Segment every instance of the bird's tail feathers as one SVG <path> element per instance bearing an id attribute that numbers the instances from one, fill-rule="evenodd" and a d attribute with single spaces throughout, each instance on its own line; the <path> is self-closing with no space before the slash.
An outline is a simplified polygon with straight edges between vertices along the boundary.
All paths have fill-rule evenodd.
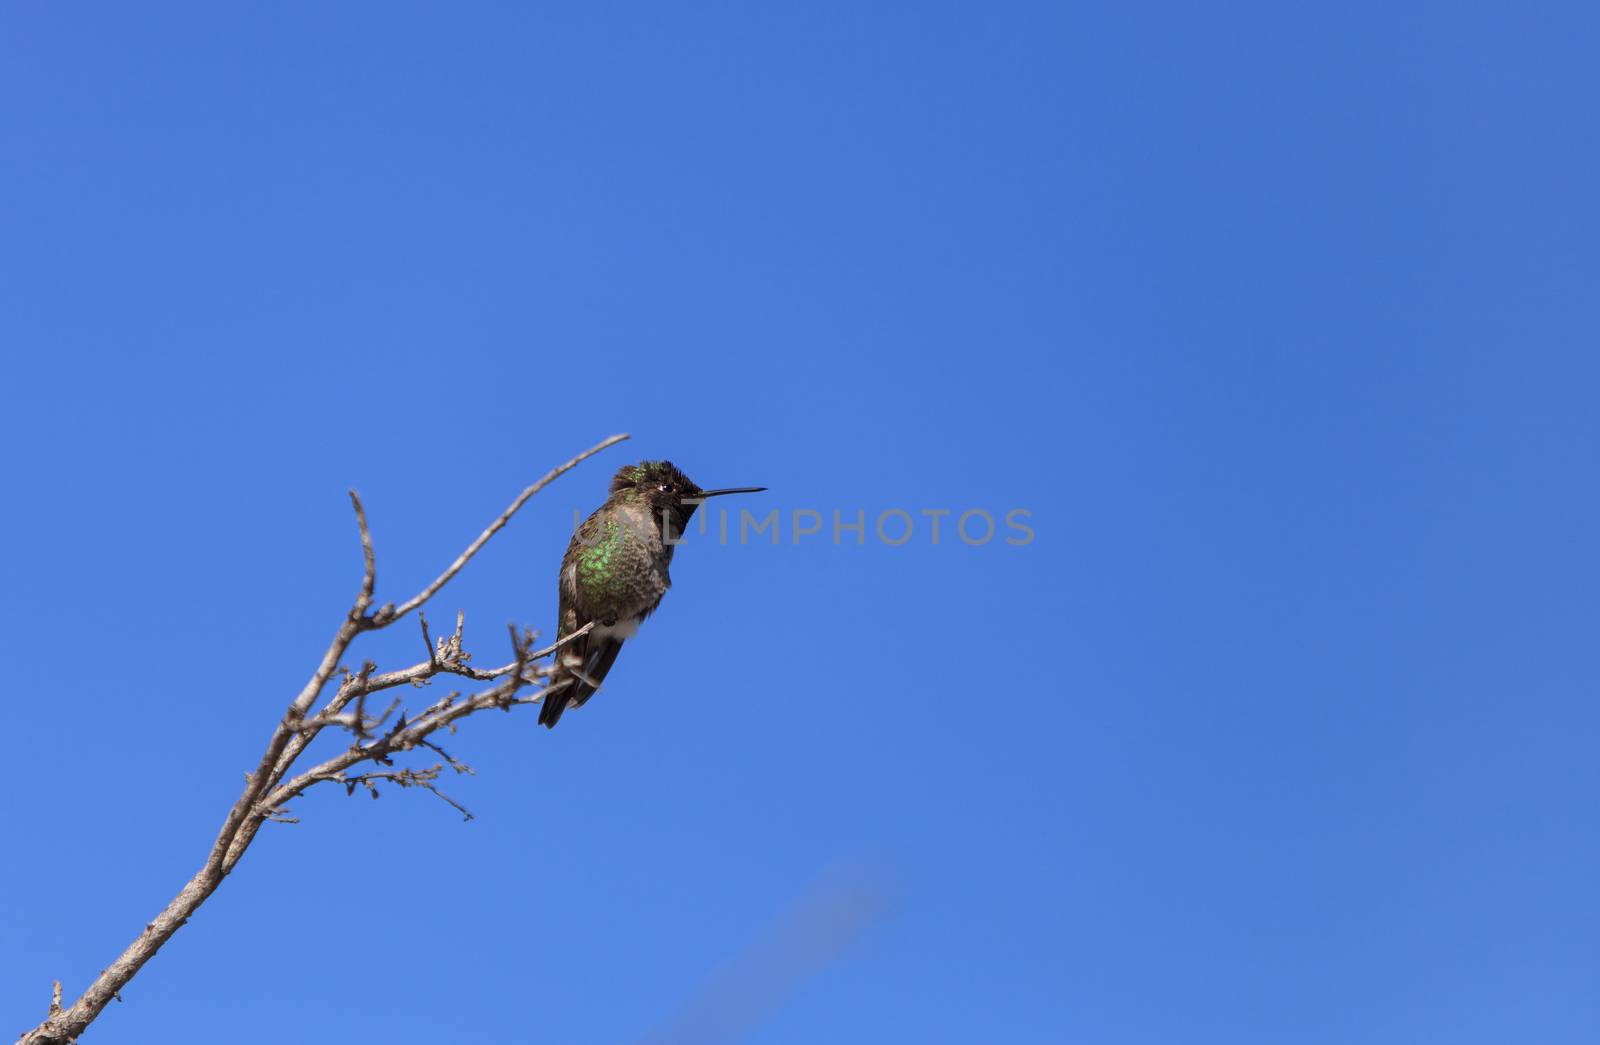
<path id="1" fill-rule="evenodd" d="M 604 637 L 579 654 L 575 651 L 560 661 L 542 700 L 539 723 L 552 729 L 567 707 L 580 707 L 597 691 L 620 651 L 623 642 Z"/>
<path id="2" fill-rule="evenodd" d="M 571 691 L 577 682 L 569 676 L 566 682 L 552 681 L 551 685 L 547 687 L 541 700 L 538 722 L 547 728 L 553 728 L 560 719 L 571 699 Z"/>

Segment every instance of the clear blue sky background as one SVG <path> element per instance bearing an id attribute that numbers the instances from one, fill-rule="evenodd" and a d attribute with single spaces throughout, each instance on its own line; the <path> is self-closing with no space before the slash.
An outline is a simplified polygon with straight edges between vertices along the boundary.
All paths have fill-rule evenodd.
<path id="1" fill-rule="evenodd" d="M 888 904 L 845 953 L 764 1016 L 751 1042 L 1594 1042 L 1600 1033 L 1595 634 L 1600 278 L 1599 23 L 1590 5 L 1199 4 L 354 6 L 24 5 L 0 18 L 5 509 L 0 1007 L 13 1033 L 41 1018 L 54 976 L 75 995 L 195 869 L 261 745 L 354 594 L 360 565 L 344 489 L 366 496 L 386 599 L 410 595 L 545 468 L 616 430 L 635 437 L 542 495 L 435 605 L 436 622 L 463 607 L 481 663 L 506 659 L 506 621 L 553 629 L 557 564 L 574 511 L 596 505 L 616 465 L 667 455 L 703 484 L 767 484 L 762 509 L 1031 509 L 1032 545 L 831 543 L 687 546 L 671 594 L 594 703 L 547 734 L 527 715 L 471 721 L 451 747 L 479 770 L 449 788 L 480 817 L 468 825 L 427 794 L 308 797 L 295 827 L 270 827 L 223 890 L 95 1026 L 93 1042 L 632 1041 L 659 1027 L 821 881 L 865 875 Z M 359 648 L 390 667 L 421 650 L 409 625 Z"/>

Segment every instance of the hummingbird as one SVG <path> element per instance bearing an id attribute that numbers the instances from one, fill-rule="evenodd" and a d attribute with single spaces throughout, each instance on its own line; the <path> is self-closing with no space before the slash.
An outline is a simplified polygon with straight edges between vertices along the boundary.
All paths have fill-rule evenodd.
<path id="1" fill-rule="evenodd" d="M 702 490 L 669 461 L 646 461 L 619 469 L 612 478 L 607 499 L 576 531 L 563 557 L 560 571 L 558 641 L 594 622 L 593 630 L 561 647 L 542 702 L 538 723 L 552 729 L 568 707 L 580 707 L 599 689 L 624 643 L 657 607 L 671 584 L 669 569 L 675 548 L 697 506 L 709 497 L 764 491 L 764 486 Z"/>

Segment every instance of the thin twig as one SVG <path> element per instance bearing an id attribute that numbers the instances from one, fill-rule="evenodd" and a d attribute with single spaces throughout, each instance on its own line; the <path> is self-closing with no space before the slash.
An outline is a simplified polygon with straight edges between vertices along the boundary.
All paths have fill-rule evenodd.
<path id="1" fill-rule="evenodd" d="M 375 553 L 363 504 L 355 490 L 351 489 L 348 493 L 357 517 L 361 545 L 363 554 L 364 569 L 361 591 L 351 611 L 351 615 L 358 620 L 363 616 L 372 602 L 376 579 Z"/>
<path id="2" fill-rule="evenodd" d="M 530 662 L 546 658 L 568 644 L 587 634 L 596 626 L 597 622 L 590 621 L 578 629 L 561 638 L 556 642 L 527 654 L 523 661 Z M 517 669 L 518 662 L 514 661 L 499 668 L 482 673 L 486 679 L 498 678 Z"/>
<path id="3" fill-rule="evenodd" d="M 365 699 L 370 691 L 367 684 L 372 673 L 376 668 L 376 664 L 369 660 L 364 662 L 361 672 L 353 681 L 354 687 L 358 693 L 353 728 L 358 738 L 365 736 Z"/>
<path id="4" fill-rule="evenodd" d="M 431 741 L 424 739 L 419 741 L 420 745 L 433 751 L 446 761 L 452 770 L 458 774 L 475 775 L 475 770 L 469 765 L 453 757 L 439 745 Z"/>
<path id="5" fill-rule="evenodd" d="M 419 620 L 425 647 L 430 665 L 436 662 L 438 655 L 429 632 L 428 622 L 424 613 L 419 612 Z"/>

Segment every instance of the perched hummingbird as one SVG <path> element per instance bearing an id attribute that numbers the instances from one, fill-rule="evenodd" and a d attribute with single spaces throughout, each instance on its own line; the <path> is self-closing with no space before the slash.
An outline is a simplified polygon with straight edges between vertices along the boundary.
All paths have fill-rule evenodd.
<path id="1" fill-rule="evenodd" d="M 552 729 L 567 708 L 581 706 L 602 684 L 625 640 L 636 632 L 641 622 L 656 609 L 671 583 L 669 568 L 674 550 L 698 504 L 707 498 L 736 493 L 761 492 L 762 486 L 702 490 L 669 461 L 647 461 L 621 468 L 613 477 L 608 498 L 575 533 L 562 560 L 559 582 L 559 640 L 595 621 L 594 629 L 561 648 L 541 707 L 539 723 Z"/>

